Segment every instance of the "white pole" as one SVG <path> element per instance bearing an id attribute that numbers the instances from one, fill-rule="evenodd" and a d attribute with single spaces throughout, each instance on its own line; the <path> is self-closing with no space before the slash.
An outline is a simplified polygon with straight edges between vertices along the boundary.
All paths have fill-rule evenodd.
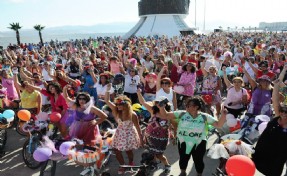
<path id="1" fill-rule="evenodd" d="M 206 11 L 206 0 L 204 0 L 204 19 L 203 23 L 204 21 L 203 26 L 203 31 L 205 31 L 205 25 Z"/>
<path id="2" fill-rule="evenodd" d="M 195 28 L 196 26 L 196 0 L 195 1 Z"/>

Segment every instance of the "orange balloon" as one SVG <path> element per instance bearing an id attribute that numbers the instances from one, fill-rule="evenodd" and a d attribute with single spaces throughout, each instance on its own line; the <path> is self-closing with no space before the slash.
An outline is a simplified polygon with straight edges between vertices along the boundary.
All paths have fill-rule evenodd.
<path id="1" fill-rule="evenodd" d="M 52 114 L 51 112 L 50 119 L 52 123 L 56 123 L 60 121 L 61 117 L 61 114 L 57 112 L 53 112 Z"/>
<path id="2" fill-rule="evenodd" d="M 31 113 L 27 110 L 20 110 L 20 112 L 19 110 L 17 114 L 19 119 L 23 121 L 29 121 L 31 117 Z"/>

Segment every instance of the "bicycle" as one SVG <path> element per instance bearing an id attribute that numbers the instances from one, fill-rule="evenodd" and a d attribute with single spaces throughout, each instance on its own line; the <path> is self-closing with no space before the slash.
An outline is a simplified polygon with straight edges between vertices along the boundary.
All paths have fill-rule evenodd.
<path id="1" fill-rule="evenodd" d="M 36 120 L 36 114 L 33 114 L 31 111 L 31 118 L 30 120 L 26 122 L 19 119 L 17 115 L 15 115 L 17 120 L 16 127 L 16 132 L 22 136 L 27 136 L 28 134 L 28 132 L 26 128 L 30 128 L 31 131 L 31 128 L 26 126 L 33 126 L 34 120 L 35 118 Z M 51 111 L 51 105 L 49 104 L 47 105 L 43 105 L 42 108 L 42 112 L 50 113 Z M 17 114 L 16 112 L 15 114 Z M 19 109 L 18 110 L 19 112 Z"/>
<path id="2" fill-rule="evenodd" d="M 34 151 L 40 146 L 41 146 L 41 141 L 43 140 L 43 136 L 45 135 L 49 135 L 51 139 L 56 139 L 57 137 L 57 133 L 58 129 L 52 124 L 44 121 L 44 122 L 37 123 L 41 126 L 37 126 L 37 124 L 34 126 L 27 126 L 27 130 L 29 135 L 29 137 L 24 143 L 22 149 L 22 157 L 27 167 L 31 169 L 35 169 L 39 168 L 42 164 L 42 162 L 39 162 L 34 159 L 33 156 Z"/>
<path id="3" fill-rule="evenodd" d="M 147 176 L 151 175 L 152 171 L 153 171 L 158 168 L 157 164 L 159 164 L 154 161 L 154 154 L 153 154 L 147 149 L 145 149 L 141 156 L 142 157 L 141 161 L 141 165 L 136 166 L 124 165 L 120 165 L 120 168 L 124 168 L 127 172 L 128 170 L 133 173 L 134 173 L 134 176 Z"/>
<path id="4" fill-rule="evenodd" d="M 71 151 L 69 155 L 69 158 L 75 162 L 75 163 L 84 167 L 83 171 L 79 174 L 82 176 L 91 176 L 98 175 L 96 176 L 105 175 L 109 175 L 108 173 L 103 171 L 105 167 L 108 163 L 112 154 L 112 151 L 110 146 L 111 142 L 111 138 L 115 131 L 116 130 L 108 129 L 104 136 L 102 137 L 103 143 L 98 145 L 94 147 L 88 146 L 83 145 L 83 141 L 77 140 L 77 144 L 73 149 L 72 147 Z"/>

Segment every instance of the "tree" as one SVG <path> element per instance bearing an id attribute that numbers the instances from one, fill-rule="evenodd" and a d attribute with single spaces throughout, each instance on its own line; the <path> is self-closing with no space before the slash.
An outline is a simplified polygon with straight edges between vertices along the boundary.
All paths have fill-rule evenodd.
<path id="1" fill-rule="evenodd" d="M 35 31 L 36 29 L 39 33 L 39 34 L 41 45 L 43 45 L 42 33 L 41 32 L 45 27 L 46 26 L 36 25 L 34 27 Z"/>
<path id="2" fill-rule="evenodd" d="M 16 33 L 17 44 L 20 45 L 21 43 L 20 42 L 20 38 L 19 29 L 20 29 L 23 27 L 18 24 L 20 23 L 10 23 L 10 27 L 7 28 L 14 30 Z"/>

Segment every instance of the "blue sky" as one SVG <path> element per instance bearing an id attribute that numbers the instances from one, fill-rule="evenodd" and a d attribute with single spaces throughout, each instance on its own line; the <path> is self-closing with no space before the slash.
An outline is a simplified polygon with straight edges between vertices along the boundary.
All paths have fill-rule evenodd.
<path id="1" fill-rule="evenodd" d="M 139 18 L 137 4 L 139 0 L 0 0 L 0 31 L 7 31 L 7 28 L 11 22 L 20 22 L 24 29 L 30 29 L 36 24 L 41 24 L 47 27 L 51 27 L 67 25 L 92 25 L 104 23 L 123 22 L 137 22 Z M 206 29 L 218 28 L 218 26 L 227 27 L 233 27 L 238 26 L 238 28 L 250 26 L 258 26 L 260 21 L 261 22 L 287 21 L 287 15 L 286 10 L 287 4 L 287 0 L 273 0 L 275 1 L 266 0 L 191 0 L 190 10 L 190 14 L 187 18 L 188 22 L 195 23 L 195 15 L 194 11 L 195 7 L 195 1 L 197 5 L 197 27 L 202 30 L 204 15 L 204 1 L 206 1 Z"/>

